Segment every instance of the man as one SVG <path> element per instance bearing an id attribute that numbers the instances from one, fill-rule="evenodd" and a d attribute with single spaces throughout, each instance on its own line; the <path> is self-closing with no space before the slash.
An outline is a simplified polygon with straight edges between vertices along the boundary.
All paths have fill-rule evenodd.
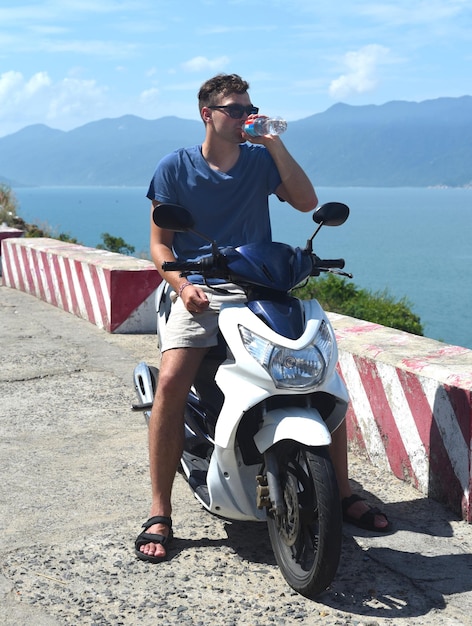
<path id="1" fill-rule="evenodd" d="M 164 201 L 185 205 L 196 221 L 196 228 L 222 245 L 239 245 L 271 239 L 268 203 L 268 197 L 273 193 L 299 211 L 310 212 L 316 207 L 318 200 L 311 182 L 290 154 L 278 136 L 249 137 L 242 129 L 245 122 L 258 116 L 258 109 L 251 104 L 247 82 L 237 75 L 218 75 L 203 84 L 198 94 L 200 114 L 205 126 L 205 137 L 202 145 L 179 150 L 164 158 L 158 165 L 148 192 L 153 208 Z M 158 386 L 149 424 L 149 452 L 152 493 L 151 516 L 135 543 L 136 555 L 143 560 L 157 562 L 166 557 L 166 547 L 172 538 L 171 505 L 172 485 L 182 452 L 184 432 L 183 423 L 184 409 L 188 393 L 201 362 L 209 347 L 216 344 L 218 298 L 205 286 L 190 282 L 175 272 L 162 272 L 162 262 L 199 257 L 206 252 L 206 243 L 190 234 L 178 234 L 158 228 L 151 219 L 150 249 L 155 266 L 175 291 L 176 296 L 161 349 L 162 355 Z M 347 474 L 347 448 L 345 428 L 339 428 L 333 439 L 332 456 L 339 482 L 341 497 L 351 498 L 347 513 L 354 521 L 364 514 L 370 515 L 372 529 L 382 530 L 389 524 L 385 516 L 375 513 L 350 490 Z M 240 298 L 244 295 L 236 291 L 228 297 Z"/>

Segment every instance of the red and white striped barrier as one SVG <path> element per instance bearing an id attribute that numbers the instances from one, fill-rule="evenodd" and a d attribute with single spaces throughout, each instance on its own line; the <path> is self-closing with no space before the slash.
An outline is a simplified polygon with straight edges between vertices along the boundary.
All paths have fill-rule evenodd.
<path id="1" fill-rule="evenodd" d="M 5 239 L 2 243 L 3 284 L 31 294 L 49 303 L 88 321 L 109 332 L 123 333 L 156 332 L 156 317 L 154 297 L 155 291 L 161 279 L 153 264 L 149 261 L 48 238 L 26 238 L 22 239 Z"/>
<path id="2" fill-rule="evenodd" d="M 0 224 L 0 242 L 7 238 L 16 238 L 21 237 L 25 234 L 22 230 L 12 227 L 7 226 L 3 224 Z"/>
<path id="3" fill-rule="evenodd" d="M 2 241 L 5 239 L 10 239 L 13 237 L 23 237 L 24 233 L 23 231 L 18 229 L 11 226 L 7 226 L 4 224 L 0 224 L 0 259 L 2 255 Z"/>
<path id="4" fill-rule="evenodd" d="M 470 496 L 472 481 L 472 350 L 445 344 L 374 324 L 335 314 L 329 314 L 338 339 L 339 355 L 339 369 L 347 385 L 351 400 L 347 418 L 349 442 L 353 445 L 363 447 L 374 464 L 413 484 L 424 495 L 445 503 L 466 521 L 472 522 L 472 502 Z"/>
<path id="5" fill-rule="evenodd" d="M 25 234 L 23 231 L 16 228 L 10 227 L 4 224 L 0 224 L 0 277 L 2 274 L 2 268 L 1 263 L 2 249 L 1 242 L 8 238 L 16 238 L 21 237 Z"/>
<path id="6" fill-rule="evenodd" d="M 472 481 L 472 350 L 445 344 L 374 324 L 335 314 L 329 314 L 337 336 L 339 351 L 339 370 L 347 385 L 351 400 L 347 418 L 348 434 L 351 445 L 364 448 L 373 463 L 411 483 L 424 495 L 445 502 L 468 522 L 472 522 L 472 502 L 470 496 Z M 160 277 L 152 262 L 50 239 L 32 239 L 6 238 L 2 243 L 4 285 L 24 291 L 89 321 L 112 333 L 156 332 L 156 321 L 154 295 Z"/>

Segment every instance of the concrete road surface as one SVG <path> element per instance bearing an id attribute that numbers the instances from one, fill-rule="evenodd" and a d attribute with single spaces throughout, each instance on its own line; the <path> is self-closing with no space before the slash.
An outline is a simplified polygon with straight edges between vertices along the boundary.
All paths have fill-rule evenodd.
<path id="1" fill-rule="evenodd" d="M 186 625 L 247 626 L 307 624 L 369 626 L 384 624 L 442 626 L 472 625 L 472 527 L 395 478 L 381 475 L 364 457 L 350 453 L 353 487 L 375 504 L 379 500 L 396 527 L 391 535 L 371 535 L 345 524 L 341 564 L 331 588 L 313 602 L 294 593 L 285 583 L 276 566 L 264 524 L 230 523 L 205 514 L 179 475 L 175 481 L 174 517 L 175 537 L 168 561 L 155 566 L 135 560 L 133 542 L 148 514 L 149 498 L 146 427 L 142 415 L 131 413 L 130 406 L 135 400 L 131 371 L 139 360 L 155 361 L 155 338 L 150 335 L 112 335 L 22 292 L 0 286 L 0 531 L 0 624 L 11 626 L 33 623 L 37 626 L 182 624 Z"/>

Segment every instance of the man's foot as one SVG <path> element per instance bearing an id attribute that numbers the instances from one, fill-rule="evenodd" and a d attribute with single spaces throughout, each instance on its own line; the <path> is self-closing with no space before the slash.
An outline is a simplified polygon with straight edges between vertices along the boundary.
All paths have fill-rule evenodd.
<path id="1" fill-rule="evenodd" d="M 157 563 L 163 560 L 167 557 L 167 553 L 165 547 L 168 546 L 173 537 L 172 524 L 171 517 L 159 516 L 152 517 L 143 525 L 144 531 L 140 533 L 135 542 L 135 553 L 138 558 L 153 563 Z"/>
<path id="2" fill-rule="evenodd" d="M 364 499 L 356 494 L 350 496 L 342 499 L 343 520 L 356 526 L 363 529 L 376 532 L 386 532 L 391 529 L 391 525 L 386 515 L 376 507 L 372 507 L 367 504 Z"/>

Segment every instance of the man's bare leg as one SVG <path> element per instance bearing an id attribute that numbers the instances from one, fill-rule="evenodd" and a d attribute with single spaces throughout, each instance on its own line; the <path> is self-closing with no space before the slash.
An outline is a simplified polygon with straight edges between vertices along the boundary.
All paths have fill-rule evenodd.
<path id="1" fill-rule="evenodd" d="M 193 382 L 201 362 L 207 350 L 206 348 L 179 348 L 163 352 L 158 384 L 149 424 L 149 456 L 152 497 L 150 516 L 163 516 L 170 517 L 172 512 L 171 497 L 173 483 L 183 450 L 184 434 L 184 410 L 189 390 Z M 162 557 L 166 555 L 165 547 L 157 543 L 150 543 L 140 547 L 141 552 L 149 556 Z M 161 523 L 149 528 L 146 533 L 168 535 L 170 529 Z"/>
<path id="2" fill-rule="evenodd" d="M 346 424 L 344 420 L 343 423 L 332 434 L 332 443 L 330 447 L 330 454 L 335 470 L 341 499 L 349 498 L 353 493 L 350 485 L 348 471 L 347 436 Z M 351 505 L 348 510 L 351 516 L 358 519 L 371 508 L 364 500 L 358 500 Z M 374 524 L 376 528 L 381 529 L 385 528 L 390 524 L 384 514 L 375 515 Z"/>

